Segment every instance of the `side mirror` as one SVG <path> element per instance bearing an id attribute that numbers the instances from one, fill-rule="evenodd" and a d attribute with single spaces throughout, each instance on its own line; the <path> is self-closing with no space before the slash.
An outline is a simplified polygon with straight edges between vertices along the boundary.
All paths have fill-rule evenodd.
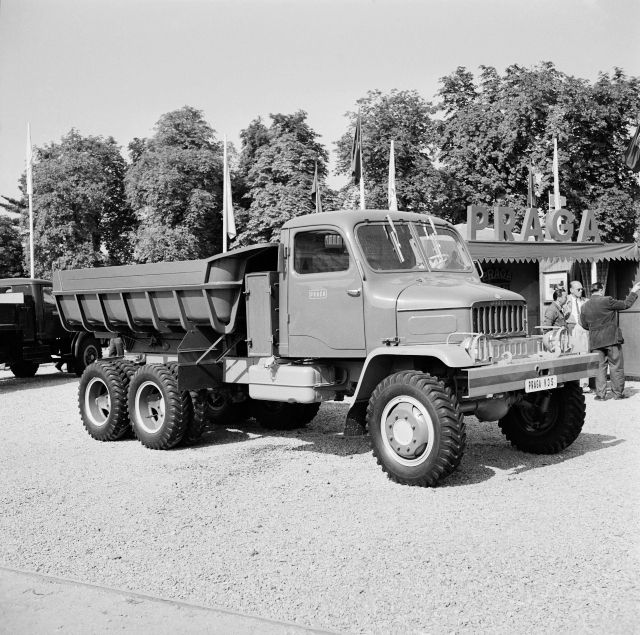
<path id="1" fill-rule="evenodd" d="M 286 247 L 281 243 L 278 244 L 277 265 L 277 272 L 280 274 L 284 274 L 286 265 L 285 265 L 287 253 L 286 255 Z"/>
<path id="2" fill-rule="evenodd" d="M 480 261 L 474 259 L 473 262 L 476 269 L 481 280 L 483 278 L 484 274 L 484 272 Z"/>

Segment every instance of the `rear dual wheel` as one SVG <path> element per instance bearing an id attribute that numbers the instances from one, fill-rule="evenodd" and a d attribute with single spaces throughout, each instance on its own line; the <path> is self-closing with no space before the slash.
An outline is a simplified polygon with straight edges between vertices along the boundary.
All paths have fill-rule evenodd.
<path id="1" fill-rule="evenodd" d="M 83 425 L 89 434 L 95 439 L 102 441 L 112 441 L 122 438 L 130 428 L 127 403 L 127 376 L 120 367 L 113 363 L 99 361 L 90 364 L 83 372 L 79 385 L 79 408 Z"/>
<path id="2" fill-rule="evenodd" d="M 169 366 L 161 364 L 150 364 L 141 367 L 133 376 L 129 385 L 128 396 L 129 414 L 134 434 L 142 444 L 151 449 L 165 450 L 177 446 L 184 436 L 191 414 L 191 400 L 188 392 L 179 390 L 177 378 Z"/>

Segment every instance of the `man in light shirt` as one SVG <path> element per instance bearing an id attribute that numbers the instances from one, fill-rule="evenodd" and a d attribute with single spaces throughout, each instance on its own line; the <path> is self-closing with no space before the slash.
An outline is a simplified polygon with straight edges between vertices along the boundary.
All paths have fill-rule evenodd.
<path id="1" fill-rule="evenodd" d="M 584 297 L 582 284 L 575 280 L 570 283 L 570 292 L 564 309 L 568 311 L 566 320 L 573 352 L 580 353 L 589 353 L 589 342 L 588 333 L 580 324 L 580 316 L 584 305 L 586 301 Z M 580 384 L 585 392 L 589 392 L 589 382 L 587 377 L 580 380 Z"/>

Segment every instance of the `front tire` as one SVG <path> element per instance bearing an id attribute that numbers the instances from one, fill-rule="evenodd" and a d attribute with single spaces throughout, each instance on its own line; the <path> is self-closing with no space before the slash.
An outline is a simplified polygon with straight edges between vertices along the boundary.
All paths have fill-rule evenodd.
<path id="1" fill-rule="evenodd" d="M 142 444 L 151 449 L 166 450 L 174 447 L 181 441 L 189 422 L 190 412 L 190 398 L 188 392 L 178 390 L 177 378 L 166 365 L 158 364 L 150 364 L 141 367 L 132 378 L 129 386 L 128 397 L 129 413 L 134 434 Z"/>
<path id="2" fill-rule="evenodd" d="M 89 365 L 82 374 L 79 385 L 78 397 L 80 413 L 83 425 L 92 438 L 102 441 L 113 441 L 122 438 L 129 428 L 129 420 L 127 406 L 127 379 L 123 372 L 115 364 L 96 362 Z"/>
<path id="3" fill-rule="evenodd" d="M 373 453 L 379 464 L 390 479 L 402 484 L 422 486 L 433 486 L 456 469 L 462 458 L 466 442 L 464 421 L 455 395 L 445 384 L 429 374 L 416 371 L 403 371 L 385 378 L 375 389 L 370 398 L 367 410 L 367 418 Z"/>
<path id="4" fill-rule="evenodd" d="M 584 394 L 578 382 L 568 382 L 562 387 L 551 391 L 547 411 L 542 413 L 535 409 L 546 393 L 533 393 L 527 396 L 525 403 L 514 405 L 498 423 L 502 432 L 514 447 L 525 452 L 536 454 L 557 454 L 573 443 L 579 435 L 584 424 L 586 410 Z"/>
<path id="5" fill-rule="evenodd" d="M 39 364 L 35 362 L 27 361 L 20 361 L 10 365 L 9 367 L 11 371 L 16 378 L 29 378 L 34 376 L 39 368 Z"/>

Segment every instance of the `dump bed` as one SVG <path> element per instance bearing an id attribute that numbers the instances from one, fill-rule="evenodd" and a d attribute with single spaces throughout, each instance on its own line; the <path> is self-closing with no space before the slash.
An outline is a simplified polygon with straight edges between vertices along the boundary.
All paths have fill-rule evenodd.
<path id="1" fill-rule="evenodd" d="M 54 272 L 54 293 L 61 320 L 66 329 L 130 334 L 177 332 L 186 331 L 196 326 L 209 326 L 221 334 L 233 332 L 245 274 L 257 270 L 276 270 L 278 244 L 261 244 L 231 251 L 201 260 L 67 270 Z"/>

